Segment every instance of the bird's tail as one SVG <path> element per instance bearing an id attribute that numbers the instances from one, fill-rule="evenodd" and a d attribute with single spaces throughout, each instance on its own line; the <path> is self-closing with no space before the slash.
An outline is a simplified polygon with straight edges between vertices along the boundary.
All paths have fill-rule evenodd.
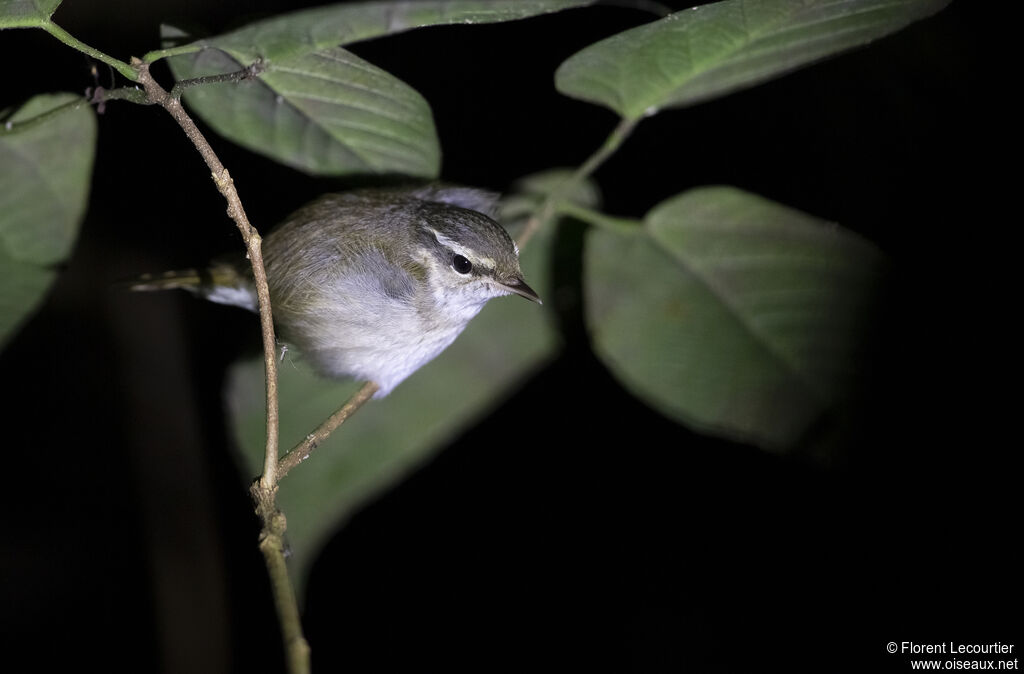
<path id="1" fill-rule="evenodd" d="M 135 279 L 126 282 L 125 286 L 129 289 L 135 291 L 152 291 L 178 289 L 183 289 L 195 293 L 204 285 L 204 275 L 196 269 L 169 271 L 157 274 L 144 274 Z"/>
<path id="2" fill-rule="evenodd" d="M 242 307 L 254 311 L 258 308 L 252 277 L 240 272 L 236 266 L 225 264 L 218 264 L 206 269 L 190 269 L 169 271 L 156 274 L 145 274 L 125 284 L 128 289 L 135 291 L 153 291 L 181 289 L 214 302 Z"/>

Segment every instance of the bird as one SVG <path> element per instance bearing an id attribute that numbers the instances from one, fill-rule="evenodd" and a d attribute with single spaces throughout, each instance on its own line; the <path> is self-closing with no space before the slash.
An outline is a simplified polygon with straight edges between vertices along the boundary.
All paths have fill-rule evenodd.
<path id="1" fill-rule="evenodd" d="M 514 294 L 540 304 L 541 298 L 524 280 L 519 261 L 519 248 L 504 228 L 494 219 L 499 196 L 478 188 L 437 184 L 410 188 L 366 188 L 322 195 L 294 212 L 264 238 L 262 248 L 274 322 L 281 341 L 298 351 L 319 375 L 334 378 L 348 377 L 377 384 L 376 398 L 387 396 L 396 386 L 447 348 L 490 299 Z M 193 269 L 141 277 L 129 287 L 142 291 L 180 288 L 214 302 L 258 311 L 254 278 L 248 261 L 241 255 L 216 261 L 201 271 Z"/>

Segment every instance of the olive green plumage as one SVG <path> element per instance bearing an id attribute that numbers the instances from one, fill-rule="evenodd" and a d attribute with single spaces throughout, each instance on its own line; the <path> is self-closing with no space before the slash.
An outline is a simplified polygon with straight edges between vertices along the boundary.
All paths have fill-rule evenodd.
<path id="1" fill-rule="evenodd" d="M 292 214 L 263 240 L 263 252 L 275 322 L 281 339 L 295 346 L 319 373 L 329 376 L 349 376 L 378 383 L 381 397 L 448 346 L 490 298 L 514 293 L 539 302 L 539 298 L 522 279 L 517 248 L 505 230 L 491 218 L 497 201 L 492 194 L 469 188 L 432 186 L 423 188 L 359 190 L 322 196 Z M 204 273 L 189 271 L 140 280 L 135 289 L 184 288 L 213 301 L 256 309 L 255 291 L 246 260 L 214 265 Z"/>

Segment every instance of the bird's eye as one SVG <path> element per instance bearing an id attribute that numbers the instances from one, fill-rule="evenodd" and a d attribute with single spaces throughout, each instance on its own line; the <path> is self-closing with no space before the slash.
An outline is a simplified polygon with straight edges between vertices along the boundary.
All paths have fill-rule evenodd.
<path id="1" fill-rule="evenodd" d="M 460 274 L 468 274 L 472 268 L 472 263 L 464 256 L 456 254 L 453 258 L 452 263 L 453 268 Z"/>

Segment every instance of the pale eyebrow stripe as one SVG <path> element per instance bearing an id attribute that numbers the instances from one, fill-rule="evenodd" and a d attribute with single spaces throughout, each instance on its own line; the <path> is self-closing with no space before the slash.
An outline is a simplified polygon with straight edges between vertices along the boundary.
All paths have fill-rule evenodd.
<path id="1" fill-rule="evenodd" d="M 465 257 L 475 264 L 480 264 L 493 270 L 496 266 L 495 259 L 488 257 L 484 257 L 477 255 L 465 247 L 431 227 L 425 226 L 435 237 L 439 243 L 456 253 Z"/>

